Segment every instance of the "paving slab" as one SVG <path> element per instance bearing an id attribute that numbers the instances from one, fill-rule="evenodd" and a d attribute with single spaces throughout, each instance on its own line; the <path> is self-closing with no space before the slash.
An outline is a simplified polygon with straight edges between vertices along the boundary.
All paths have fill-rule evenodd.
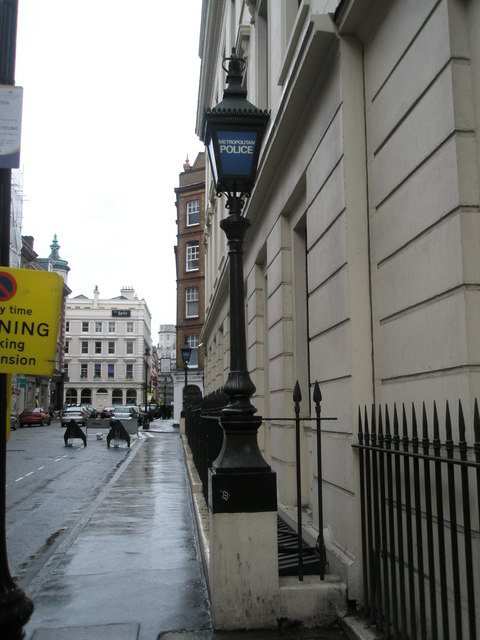
<path id="1" fill-rule="evenodd" d="M 129 624 L 119 624 L 97 625 L 66 627 L 54 629 L 43 629 L 36 631 L 32 637 L 32 640 L 125 640 L 137 640 L 139 631 L 139 624 L 127 623 Z"/>

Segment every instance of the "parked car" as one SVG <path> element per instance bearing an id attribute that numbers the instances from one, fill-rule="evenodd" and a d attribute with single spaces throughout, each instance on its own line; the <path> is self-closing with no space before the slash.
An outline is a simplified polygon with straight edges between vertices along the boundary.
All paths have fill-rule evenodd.
<path id="1" fill-rule="evenodd" d="M 12 430 L 16 430 L 19 424 L 18 418 L 13 414 L 11 414 L 10 419 L 10 429 Z"/>
<path id="2" fill-rule="evenodd" d="M 32 407 L 24 409 L 19 415 L 18 418 L 20 428 L 21 427 L 30 426 L 36 424 L 42 426 L 45 424 L 50 425 L 51 421 L 51 418 L 48 412 L 46 412 L 43 408 L 39 407 Z"/>
<path id="3" fill-rule="evenodd" d="M 100 413 L 100 418 L 102 419 L 111 418 L 113 414 L 115 407 L 111 406 L 110 407 L 106 407 L 101 410 Z"/>
<path id="4" fill-rule="evenodd" d="M 65 427 L 73 420 L 78 424 L 82 426 L 86 426 L 87 417 L 87 413 L 83 407 L 69 407 L 63 411 L 61 419 L 61 426 Z"/>
<path id="5" fill-rule="evenodd" d="M 135 406 L 131 405 L 120 405 L 113 407 L 113 412 L 111 418 L 122 420 L 129 420 L 138 419 L 138 410 Z"/>
<path id="6" fill-rule="evenodd" d="M 87 417 L 92 418 L 93 418 L 97 417 L 98 413 L 93 407 L 94 406 L 87 404 L 81 405 L 86 412 L 87 414 Z"/>

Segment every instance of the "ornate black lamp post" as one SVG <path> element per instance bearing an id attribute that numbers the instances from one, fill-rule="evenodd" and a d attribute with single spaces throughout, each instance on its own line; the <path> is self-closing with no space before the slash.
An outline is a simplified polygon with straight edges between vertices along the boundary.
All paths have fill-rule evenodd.
<path id="1" fill-rule="evenodd" d="M 145 381 L 144 398 L 144 402 L 145 410 L 143 424 L 143 429 L 149 429 L 149 420 L 148 397 L 148 375 L 149 361 L 150 351 L 148 346 L 145 346 L 145 354 L 144 352 L 145 360 Z"/>
<path id="2" fill-rule="evenodd" d="M 185 376 L 183 393 L 182 398 L 183 401 L 182 406 L 182 415 L 185 416 L 185 403 L 186 393 L 188 381 L 188 364 L 190 360 L 192 349 L 187 342 L 185 337 L 185 343 L 183 347 L 181 347 L 181 353 L 184 364 L 184 374 Z"/>
<path id="3" fill-rule="evenodd" d="M 223 62 L 228 61 L 227 83 L 222 102 L 204 113 L 203 138 L 209 154 L 217 196 L 226 195 L 228 216 L 219 223 L 226 235 L 229 249 L 230 309 L 230 370 L 224 390 L 230 401 L 222 411 L 221 422 L 224 432 L 223 450 L 213 463 L 210 478 L 210 508 L 215 512 L 276 510 L 275 476 L 258 448 L 257 433 L 262 421 L 251 402 L 255 387 L 251 380 L 247 369 L 243 264 L 243 242 L 250 223 L 242 214 L 243 207 L 254 186 L 260 149 L 269 118 L 269 112 L 256 107 L 246 99 L 247 92 L 242 84 L 245 61 L 232 48 L 232 55 Z"/>
<path id="4" fill-rule="evenodd" d="M 184 364 L 185 379 L 184 386 L 184 397 L 188 381 L 188 365 L 190 360 L 192 349 L 185 340 L 185 343 L 183 347 L 181 347 L 181 353 Z"/>
<path id="5" fill-rule="evenodd" d="M 168 377 L 165 376 L 164 381 L 164 403 L 165 409 L 167 406 L 167 385 L 169 380 Z"/>

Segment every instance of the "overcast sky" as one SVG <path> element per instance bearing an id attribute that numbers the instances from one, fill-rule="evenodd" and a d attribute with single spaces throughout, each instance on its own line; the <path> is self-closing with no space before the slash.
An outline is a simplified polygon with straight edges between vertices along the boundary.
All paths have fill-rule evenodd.
<path id="1" fill-rule="evenodd" d="M 21 159 L 24 176 L 23 234 L 35 237 L 34 248 L 40 257 L 48 257 L 53 236 L 57 233 L 61 257 L 70 264 L 69 283 L 73 297 L 82 293 L 91 298 L 96 284 L 103 298 L 118 296 L 123 286 L 133 286 L 139 298 L 145 298 L 152 314 L 152 338 L 156 344 L 159 324 L 176 322 L 176 278 L 173 248 L 176 242 L 175 188 L 187 154 L 192 162 L 203 147 L 195 134 L 199 66 L 198 47 L 201 0 L 177 0 L 170 2 L 152 0 L 19 0 L 16 71 L 16 84 L 24 88 Z"/>

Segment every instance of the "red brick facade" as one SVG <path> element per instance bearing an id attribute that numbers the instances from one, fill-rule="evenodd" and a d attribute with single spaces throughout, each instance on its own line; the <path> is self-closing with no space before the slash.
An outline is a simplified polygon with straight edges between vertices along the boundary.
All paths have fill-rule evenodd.
<path id="1" fill-rule="evenodd" d="M 176 259 L 177 289 L 177 320 L 176 324 L 177 366 L 182 367 L 183 363 L 180 350 L 188 336 L 190 342 L 196 341 L 197 346 L 200 342 L 200 334 L 204 321 L 204 254 L 203 239 L 205 204 L 205 154 L 201 151 L 192 166 L 186 161 L 183 172 L 179 177 L 179 187 L 175 188 L 177 213 L 177 245 L 175 249 Z M 203 349 L 198 349 L 198 367 L 203 369 Z"/>

